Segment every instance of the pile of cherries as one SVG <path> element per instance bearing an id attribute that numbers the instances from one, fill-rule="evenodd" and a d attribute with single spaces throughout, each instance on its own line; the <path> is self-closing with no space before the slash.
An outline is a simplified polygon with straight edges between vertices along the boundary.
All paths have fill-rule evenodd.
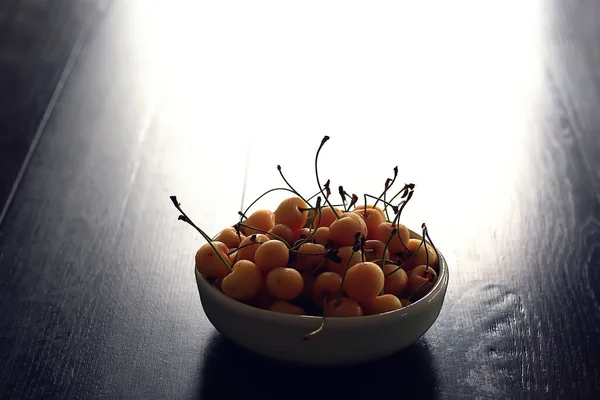
<path id="1" fill-rule="evenodd" d="M 415 184 L 406 184 L 387 201 L 388 192 L 396 180 L 398 169 L 394 167 L 394 176 L 386 180 L 384 189 L 380 196 L 364 195 L 364 203 L 358 204 L 358 196 L 348 194 L 340 185 L 341 204 L 331 204 L 330 182 L 320 185 L 317 165 L 320 151 L 329 138 L 325 135 L 315 155 L 315 170 L 319 191 L 307 200 L 289 184 L 278 165 L 279 172 L 288 187 L 271 189 L 263 194 L 242 212 L 238 223 L 224 229 L 214 238 L 210 237 L 185 214 L 175 196 L 170 198 L 181 214 L 179 218 L 196 228 L 207 242 L 199 248 L 195 256 L 195 264 L 198 272 L 216 288 L 232 299 L 275 312 L 302 315 L 316 315 L 324 317 L 357 317 L 388 312 L 402 308 L 426 295 L 434 285 L 438 274 L 438 253 L 429 236 L 426 225 L 422 224 L 422 239 L 412 238 L 409 229 L 399 222 L 402 212 L 413 195 Z M 250 209 L 264 196 L 275 191 L 288 191 L 293 195 L 282 201 L 275 211 L 260 209 L 248 214 Z M 308 338 L 323 329 L 324 325 L 305 337 Z"/>

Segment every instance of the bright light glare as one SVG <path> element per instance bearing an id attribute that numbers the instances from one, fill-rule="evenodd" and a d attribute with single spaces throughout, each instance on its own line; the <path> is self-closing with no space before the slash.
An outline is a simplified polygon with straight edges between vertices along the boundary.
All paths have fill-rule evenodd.
<path id="1" fill-rule="evenodd" d="M 501 190 L 502 186 L 513 187 L 529 172 L 515 169 L 523 164 L 525 143 L 533 138 L 528 119 L 538 97 L 542 63 L 540 11 L 538 2 L 520 2 L 518 15 L 510 7 L 474 0 L 450 2 L 390 2 L 180 1 L 146 2 L 140 8 L 141 50 L 157 65 L 155 80 L 161 84 L 161 112 L 175 145 L 168 149 L 181 189 L 200 174 L 208 177 L 208 171 L 200 171 L 198 164 L 218 166 L 219 177 L 206 180 L 206 185 L 226 184 L 223 195 L 240 196 L 248 146 L 252 145 L 245 204 L 268 188 L 282 184 L 275 168 L 279 163 L 298 189 L 308 194 L 317 190 L 313 169 L 313 156 L 323 135 L 332 137 L 323 152 L 321 163 L 323 181 L 331 177 L 334 189 L 341 183 L 351 191 L 378 193 L 395 165 L 400 167 L 400 182 L 417 182 L 418 191 L 406 221 L 416 228 L 426 219 L 448 234 L 459 217 L 463 223 L 487 217 L 491 226 L 499 223 L 493 210 L 504 205 L 511 192 Z M 454 188 L 460 182 L 481 187 L 468 198 L 459 199 Z M 202 200 L 202 189 L 187 194 Z M 223 215 L 234 215 L 237 209 L 225 210 Z M 262 205 L 273 207 L 275 199 Z"/>

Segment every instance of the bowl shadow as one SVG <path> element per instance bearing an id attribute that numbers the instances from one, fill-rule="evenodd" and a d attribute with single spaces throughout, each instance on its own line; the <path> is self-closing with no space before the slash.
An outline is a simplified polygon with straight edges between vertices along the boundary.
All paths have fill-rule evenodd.
<path id="1" fill-rule="evenodd" d="M 245 397 L 268 399 L 273 398 L 289 399 L 298 398 L 306 399 L 337 398 L 343 399 L 364 398 L 405 398 L 436 399 L 437 378 L 430 351 L 426 341 L 422 338 L 414 344 L 400 352 L 379 361 L 349 367 L 319 367 L 301 366 L 273 361 L 254 354 L 232 343 L 216 332 L 210 339 L 202 364 L 200 380 L 199 397 L 211 399 L 239 399 Z"/>

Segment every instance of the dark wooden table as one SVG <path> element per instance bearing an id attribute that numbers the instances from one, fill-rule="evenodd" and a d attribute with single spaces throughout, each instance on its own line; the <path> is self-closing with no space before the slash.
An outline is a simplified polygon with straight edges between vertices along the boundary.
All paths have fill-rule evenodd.
<path id="1" fill-rule="evenodd" d="M 477 1 L 403 4 L 261 3 L 136 1 L 8 0 L 0 4 L 0 205 L 6 204 L 0 218 L 0 398 L 240 398 L 254 392 L 261 398 L 508 398 L 589 399 L 600 394 L 600 22 L 600 1 L 481 2 Z M 440 318 L 418 343 L 391 358 L 365 366 L 324 370 L 276 365 L 232 346 L 215 331 L 202 311 L 193 274 L 193 255 L 203 240 L 178 220 L 168 196 L 176 193 L 189 214 L 212 235 L 234 220 L 238 210 L 267 188 L 282 185 L 275 166 L 281 163 L 288 178 L 302 192 L 315 192 L 312 157 L 323 134 L 331 136 L 320 163 L 321 175 L 360 193 L 378 191 L 394 166 L 399 165 L 399 180 L 418 185 L 404 221 L 414 229 L 427 221 L 432 238 L 450 261 L 450 285 Z M 273 195 L 261 205 L 272 208 L 281 199 Z"/>

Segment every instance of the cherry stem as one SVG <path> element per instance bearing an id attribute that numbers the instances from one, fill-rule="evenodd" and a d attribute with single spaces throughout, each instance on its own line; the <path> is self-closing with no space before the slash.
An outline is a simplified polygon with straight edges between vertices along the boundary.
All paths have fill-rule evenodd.
<path id="1" fill-rule="evenodd" d="M 408 296 L 407 300 L 410 301 L 413 296 L 423 287 L 427 284 L 433 281 L 434 274 L 430 274 L 430 277 L 418 287 Z M 427 267 L 425 270 L 426 273 L 427 271 L 427 269 L 431 267 L 428 266 Z"/>
<path id="2" fill-rule="evenodd" d="M 401 195 L 401 198 L 403 198 L 407 196 L 409 192 L 410 192 L 414 191 L 415 185 L 416 184 L 411 183 L 409 184 L 405 184 L 404 187 L 389 200 L 391 203 L 397 196 Z"/>
<path id="3" fill-rule="evenodd" d="M 426 264 L 426 271 L 428 267 L 429 269 L 429 253 L 427 249 L 427 245 L 426 238 L 427 229 L 425 225 L 423 223 L 422 227 L 423 231 L 422 236 L 422 243 L 424 246 L 426 261 L 425 266 Z"/>
<path id="4" fill-rule="evenodd" d="M 320 194 L 321 194 L 321 191 L 319 191 L 307 199 L 310 201 L 311 200 Z"/>
<path id="5" fill-rule="evenodd" d="M 319 209 L 322 209 L 322 207 L 318 207 L 317 206 L 313 207 L 305 207 L 307 208 L 298 207 L 298 210 L 302 212 L 307 211 L 311 211 Z M 344 206 L 342 204 L 335 204 L 334 207 Z"/>
<path id="6" fill-rule="evenodd" d="M 341 296 L 346 275 L 348 269 L 352 258 L 355 252 L 353 248 L 352 251 L 345 268 L 340 285 L 340 286 L 336 300 L 336 306 L 339 306 L 341 303 Z"/>
<path id="7" fill-rule="evenodd" d="M 193 222 L 185 213 L 182 209 L 180 204 L 175 195 L 169 197 L 176 208 L 181 214 L 178 219 L 183 221 L 187 223 L 193 227 L 199 232 L 212 248 L 217 255 L 229 271 L 232 272 L 232 269 L 227 261 L 225 260 L 220 252 L 214 245 L 210 237 L 201 229 L 196 225 Z"/>
<path id="8" fill-rule="evenodd" d="M 385 197 L 387 192 L 393 185 L 398 175 L 398 166 L 395 166 L 393 170 L 394 171 L 394 175 L 392 179 L 391 180 L 388 178 L 385 183 L 384 190 L 374 204 L 375 207 L 382 196 L 383 197 L 385 201 Z"/>
<path id="9" fill-rule="evenodd" d="M 318 206 L 315 210 L 309 222 L 308 227 L 310 233 L 308 238 L 307 239 L 307 240 L 311 238 L 319 227 L 320 227 L 322 215 L 321 210 L 320 201 L 320 197 L 319 195 L 317 202 Z M 317 217 L 319 222 L 317 226 L 315 226 L 315 219 L 317 219 Z"/>
<path id="10" fill-rule="evenodd" d="M 326 307 L 328 299 L 326 295 L 324 298 L 323 311 L 323 316 L 321 324 L 316 330 L 306 335 L 302 338 L 306 341 L 310 339 L 323 330 L 325 326 L 326 316 Z"/>
<path id="11" fill-rule="evenodd" d="M 439 266 L 440 260 L 440 256 L 438 251 L 430 237 L 427 227 L 426 226 L 424 222 L 422 225 L 422 226 L 424 230 L 424 236 L 426 236 L 428 240 L 435 252 L 437 257 L 438 262 L 438 266 Z M 438 271 L 439 273 L 439 269 L 438 267 Z"/>
<path id="12" fill-rule="evenodd" d="M 289 244 L 280 236 L 274 233 L 267 231 L 251 226 L 242 223 L 238 223 L 237 225 L 243 227 L 251 229 L 256 230 L 256 231 L 266 235 L 271 235 L 285 244 L 288 249 L 290 248 Z"/>
<path id="13" fill-rule="evenodd" d="M 343 286 L 346 276 L 346 274 L 348 270 L 353 256 L 356 251 L 356 250 L 359 245 L 359 240 L 360 234 L 358 231 L 355 236 L 355 240 L 350 257 L 349 257 L 346 265 L 344 271 L 341 281 L 338 293 L 336 300 L 336 307 L 340 305 L 341 303 L 341 296 L 343 288 Z"/>
<path id="14" fill-rule="evenodd" d="M 248 247 L 254 245 L 260 245 L 264 242 L 257 242 L 253 241 L 251 242 L 246 244 L 240 247 L 234 249 L 227 253 L 228 256 L 232 254 L 236 253 L 240 250 L 246 247 Z"/>
<path id="15" fill-rule="evenodd" d="M 409 252 L 411 253 L 409 257 L 401 264 L 400 264 L 398 268 L 386 275 L 387 276 L 391 275 L 396 272 L 409 262 L 417 253 L 423 244 L 425 239 L 423 237 L 421 241 L 421 242 L 414 252 Z"/>
<path id="16" fill-rule="evenodd" d="M 388 213 L 387 196 L 387 191 L 384 191 L 383 195 L 384 209 L 385 216 L 387 221 L 391 220 L 390 219 L 389 212 Z"/>
<path id="17" fill-rule="evenodd" d="M 369 197 L 370 198 L 380 200 L 383 204 L 384 202 L 384 206 L 388 207 L 388 206 L 392 208 L 396 213 L 398 209 L 398 207 L 384 200 L 378 198 L 374 196 L 367 194 L 365 194 L 365 197 Z"/>
<path id="18" fill-rule="evenodd" d="M 339 188 L 339 193 L 342 199 L 343 207 L 344 211 L 347 211 L 346 206 L 346 194 L 343 188 L 344 187 L 340 185 Z"/>
<path id="19" fill-rule="evenodd" d="M 388 246 L 395 234 L 396 234 L 397 230 L 396 228 L 393 228 L 391 232 L 390 236 L 386 242 L 382 253 L 382 257 L 385 258 L 385 256 Z M 383 271 L 384 267 L 385 262 L 382 262 L 382 269 Z"/>
<path id="20" fill-rule="evenodd" d="M 372 261 L 370 261 L 374 263 L 383 262 L 387 264 L 385 265 L 390 264 L 396 265 L 394 261 L 390 259 L 384 258 L 386 259 L 381 258 L 383 259 L 375 259 Z"/>
<path id="21" fill-rule="evenodd" d="M 262 194 L 256 199 L 242 212 L 237 212 L 240 216 L 239 224 L 240 223 L 241 223 L 245 217 L 247 219 L 246 215 L 252 206 L 255 204 L 262 198 L 266 195 L 270 193 L 278 190 L 282 190 L 287 191 L 292 193 L 296 193 L 292 190 L 287 188 L 275 188 L 268 190 Z M 237 259 L 237 254 L 236 256 L 236 261 Z M 239 237 L 239 233 L 238 231 L 238 235 Z"/>
<path id="22" fill-rule="evenodd" d="M 246 215 L 251 207 L 255 204 L 262 198 L 266 195 L 272 192 L 280 190 L 287 191 L 292 193 L 296 193 L 292 190 L 287 188 L 274 188 L 267 191 L 262 194 L 256 199 L 247 207 L 243 213 L 245 215 Z"/>
<path id="23" fill-rule="evenodd" d="M 293 244 L 290 250 L 292 251 L 296 251 L 296 249 L 303 245 L 305 242 L 306 244 L 306 238 L 301 238 L 297 240 L 296 240 Z"/>
<path id="24" fill-rule="evenodd" d="M 361 262 L 365 263 L 365 250 L 364 248 L 366 241 L 365 237 L 363 236 L 361 239 Z"/>
<path id="25" fill-rule="evenodd" d="M 240 227 L 236 225 L 238 224 L 234 225 L 234 229 L 235 229 L 238 236 L 238 238 L 241 244 L 242 239 L 241 237 L 241 233 L 239 228 Z M 236 252 L 235 256 L 232 262 L 232 265 L 234 265 L 237 261 L 239 253 Z"/>
<path id="26" fill-rule="evenodd" d="M 318 195 L 321 194 L 321 191 L 319 191 L 307 199 L 310 201 L 311 200 Z M 327 191 L 330 183 L 330 180 L 328 180 L 323 187 L 323 189 L 327 189 Z M 329 193 L 328 195 L 325 197 L 329 197 Z"/>
<path id="27" fill-rule="evenodd" d="M 413 191 L 410 191 L 406 199 L 400 203 L 400 208 L 397 213 L 394 219 L 393 223 L 394 225 L 398 224 L 399 226 L 400 217 L 403 210 L 408 203 L 412 196 Z M 401 243 L 407 252 L 408 251 L 409 251 L 408 247 L 406 245 L 403 241 L 400 235 L 399 230 L 398 233 L 398 237 Z"/>
<path id="28" fill-rule="evenodd" d="M 280 165 L 277 165 L 277 168 L 279 172 L 284 181 L 291 190 L 307 204 L 310 206 L 309 202 L 305 199 L 304 198 L 299 192 L 295 190 L 292 186 L 287 180 L 283 174 L 282 169 Z"/>
<path id="29" fill-rule="evenodd" d="M 423 242 L 422 241 L 414 252 L 411 252 L 411 255 L 402 263 L 398 266 L 398 268 L 391 272 L 386 275 L 386 277 L 391 275 L 395 273 L 400 269 L 401 269 L 415 256 L 422 245 Z"/>
<path id="30" fill-rule="evenodd" d="M 326 197 L 321 186 L 318 173 L 318 160 L 319 154 L 321 150 L 324 145 L 330 138 L 329 136 L 324 136 L 318 149 L 315 158 L 315 168 L 316 178 L 318 186 L 320 189 L 321 193 L 325 199 L 325 201 L 332 210 L 337 219 L 340 219 L 340 217 L 333 206 L 331 204 L 328 199 L 328 195 Z"/>
<path id="31" fill-rule="evenodd" d="M 315 277 L 316 276 L 318 271 L 323 267 L 328 259 L 326 258 L 324 258 L 315 268 L 311 273 L 311 276 Z"/>
<path id="32" fill-rule="evenodd" d="M 309 231 L 309 236 L 299 243 L 295 242 L 293 248 L 294 249 L 301 246 L 305 243 L 309 242 L 312 238 L 316 232 L 316 231 L 320 225 L 322 216 L 321 209 L 322 211 L 321 203 L 321 199 L 320 195 L 317 199 L 316 209 L 318 210 L 316 211 L 312 217 L 310 222 L 310 226 Z M 319 225 L 318 227 L 314 227 L 314 221 L 317 216 L 319 216 Z"/>
<path id="33" fill-rule="evenodd" d="M 358 201 L 358 196 L 356 194 L 352 194 L 351 199 L 351 201 L 348 206 L 348 210 L 346 211 L 349 211 L 352 206 L 355 206 Z"/>

